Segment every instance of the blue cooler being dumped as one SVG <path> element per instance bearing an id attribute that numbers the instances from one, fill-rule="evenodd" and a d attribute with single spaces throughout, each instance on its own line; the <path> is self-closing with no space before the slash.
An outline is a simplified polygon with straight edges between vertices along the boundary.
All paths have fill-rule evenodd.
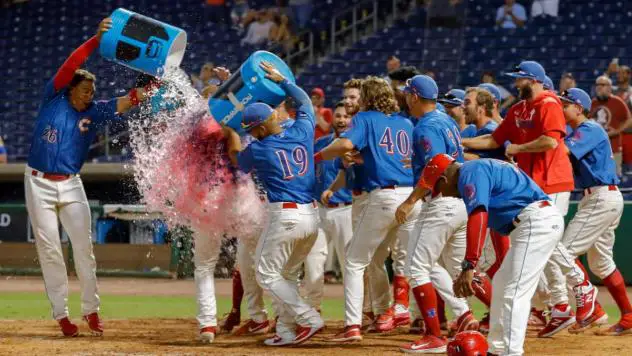
<path id="1" fill-rule="evenodd" d="M 103 57 L 133 69 L 158 77 L 162 77 L 166 70 L 179 67 L 184 55 L 187 42 L 187 33 L 181 29 L 124 9 L 120 8 L 111 13 L 112 23 L 112 28 L 103 34 L 100 44 L 100 53 Z"/>
<path id="2" fill-rule="evenodd" d="M 245 134 L 241 128 L 242 112 L 249 103 L 262 102 L 274 107 L 278 106 L 285 99 L 286 95 L 279 85 L 265 77 L 266 73 L 260 66 L 261 62 L 266 61 L 273 65 L 286 78 L 291 82 L 295 82 L 295 77 L 284 61 L 272 53 L 265 51 L 257 51 L 251 55 L 231 77 L 227 80 L 209 100 L 210 111 L 215 120 L 234 129 L 241 134 Z"/>

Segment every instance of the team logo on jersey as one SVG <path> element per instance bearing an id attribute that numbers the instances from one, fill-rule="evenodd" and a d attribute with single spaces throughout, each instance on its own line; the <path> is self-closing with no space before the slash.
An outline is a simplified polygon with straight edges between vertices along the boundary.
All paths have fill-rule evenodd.
<path id="1" fill-rule="evenodd" d="M 427 138 L 424 137 L 423 140 L 423 146 L 425 151 L 428 152 L 432 150 L 432 146 L 431 141 Z"/>
<path id="2" fill-rule="evenodd" d="M 41 137 L 45 141 L 49 143 L 56 143 L 57 141 L 57 129 L 52 128 L 49 124 L 44 130 L 44 132 Z"/>
<path id="3" fill-rule="evenodd" d="M 472 184 L 466 184 L 464 187 L 464 194 L 466 198 L 470 200 L 473 199 L 476 193 L 476 189 L 474 185 Z"/>
<path id="4" fill-rule="evenodd" d="M 606 131 L 607 131 L 610 125 L 610 123 L 612 119 L 612 113 L 610 109 L 606 106 L 604 105 L 598 108 L 593 114 L 591 118 L 601 125 Z"/>
<path id="5" fill-rule="evenodd" d="M 81 133 L 85 133 L 89 130 L 89 126 L 91 123 L 92 122 L 90 117 L 82 117 L 78 122 L 78 124 L 77 125 Z"/>

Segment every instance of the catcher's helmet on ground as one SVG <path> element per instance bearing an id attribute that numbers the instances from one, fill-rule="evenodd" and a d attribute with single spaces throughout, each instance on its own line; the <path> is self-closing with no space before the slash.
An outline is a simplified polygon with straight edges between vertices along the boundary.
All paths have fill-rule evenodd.
<path id="1" fill-rule="evenodd" d="M 487 355 L 488 344 L 486 338 L 482 334 L 477 331 L 464 331 L 456 335 L 453 340 L 449 342 L 447 349 L 448 356 L 483 356 Z"/>

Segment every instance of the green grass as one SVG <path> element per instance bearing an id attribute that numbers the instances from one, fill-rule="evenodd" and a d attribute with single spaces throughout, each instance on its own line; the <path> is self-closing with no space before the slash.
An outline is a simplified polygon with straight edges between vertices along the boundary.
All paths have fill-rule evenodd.
<path id="1" fill-rule="evenodd" d="M 162 318 L 194 318 L 196 313 L 195 296 L 137 296 L 101 295 L 101 314 L 106 319 Z M 14 292 L 0 293 L 0 319 L 47 319 L 51 317 L 50 304 L 44 293 Z M 322 304 L 322 312 L 325 319 L 336 320 L 344 320 L 344 304 L 342 298 L 338 299 L 325 299 Z M 69 306 L 71 314 L 75 318 L 81 315 L 79 294 L 73 293 L 69 299 Z M 219 297 L 217 301 L 218 307 L 218 317 L 229 311 L 231 307 L 231 299 L 226 297 Z M 605 305 L 611 323 L 616 322 L 620 316 L 616 305 Z M 474 302 L 472 306 L 477 317 L 481 317 L 485 310 L 480 302 Z M 247 317 L 244 304 L 242 306 L 243 318 Z M 270 300 L 265 300 L 270 313 Z"/>

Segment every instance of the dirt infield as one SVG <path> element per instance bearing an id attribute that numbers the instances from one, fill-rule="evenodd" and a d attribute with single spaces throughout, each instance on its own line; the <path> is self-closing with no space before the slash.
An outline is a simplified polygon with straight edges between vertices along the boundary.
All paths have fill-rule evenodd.
<path id="1" fill-rule="evenodd" d="M 78 355 L 197 355 L 205 354 L 238 355 L 301 355 L 310 354 L 347 355 L 354 353 L 361 355 L 376 355 L 399 354 L 398 347 L 404 343 L 414 340 L 415 336 L 402 332 L 385 335 L 367 334 L 362 342 L 349 345 L 333 344 L 325 341 L 342 327 L 341 321 L 328 321 L 326 330 L 304 345 L 298 347 L 269 349 L 261 344 L 265 337 L 247 338 L 219 335 L 213 345 L 202 345 L 196 341 L 197 325 L 193 318 L 181 319 L 149 319 L 105 320 L 106 334 L 102 337 L 89 337 L 85 322 L 80 325 L 82 336 L 71 339 L 61 338 L 56 322 L 49 320 L 0 320 L 0 355 L 51 355 L 55 354 Z M 552 339 L 537 339 L 530 332 L 526 345 L 526 355 L 631 355 L 632 337 L 598 337 L 590 334 L 574 335 L 563 332 Z M 100 290 L 102 294 L 189 295 L 193 298 L 195 291 L 193 281 L 138 279 L 100 278 Z M 43 283 L 39 277 L 0 277 L 0 291 L 44 291 Z M 325 291 L 326 297 L 342 297 L 342 290 L 340 285 L 327 285 Z M 217 281 L 217 291 L 219 295 L 230 296 L 230 281 Z M 70 286 L 72 291 L 79 291 L 77 280 L 71 279 Z M 600 294 L 600 299 L 606 296 L 608 292 Z"/>
<path id="2" fill-rule="evenodd" d="M 326 330 L 301 346 L 285 348 L 269 348 L 262 345 L 262 340 L 266 337 L 248 338 L 219 335 L 214 344 L 204 345 L 196 341 L 196 323 L 190 319 L 153 319 L 149 320 L 109 320 L 106 325 L 106 334 L 102 337 L 82 336 L 71 339 L 61 338 L 56 324 L 52 321 L 0 321 L 0 355 L 49 355 L 54 354 L 77 355 L 181 355 L 219 354 L 224 355 L 303 355 L 308 354 L 347 355 L 354 353 L 361 355 L 403 354 L 398 351 L 398 346 L 415 339 L 415 336 L 401 333 L 394 333 L 387 335 L 366 335 L 362 342 L 348 345 L 332 344 L 325 340 L 341 327 L 341 322 L 329 322 Z M 632 342 L 632 337 L 617 337 L 577 336 L 564 333 L 552 339 L 535 339 L 531 335 L 527 341 L 526 355 L 629 355 Z M 87 327 L 83 324 L 80 331 L 87 334 Z"/>

